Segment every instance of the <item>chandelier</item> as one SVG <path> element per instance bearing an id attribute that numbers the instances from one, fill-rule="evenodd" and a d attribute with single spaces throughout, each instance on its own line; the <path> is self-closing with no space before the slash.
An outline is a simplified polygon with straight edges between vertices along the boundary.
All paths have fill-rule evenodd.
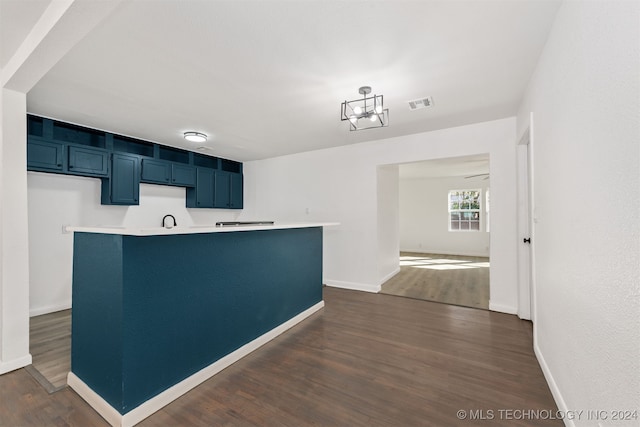
<path id="1" fill-rule="evenodd" d="M 371 92 L 371 86 L 364 86 L 359 88 L 359 93 L 365 96 L 361 99 L 349 101 L 344 101 L 341 105 L 341 121 L 350 121 L 350 131 L 361 130 L 388 126 L 388 119 L 389 115 L 388 110 L 384 108 L 383 99 L 383 95 L 374 95 L 367 97 Z"/>

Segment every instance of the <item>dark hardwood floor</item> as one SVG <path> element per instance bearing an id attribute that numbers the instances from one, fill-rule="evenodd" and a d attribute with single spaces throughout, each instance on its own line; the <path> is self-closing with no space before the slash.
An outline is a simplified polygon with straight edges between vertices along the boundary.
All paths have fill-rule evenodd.
<path id="1" fill-rule="evenodd" d="M 564 425 L 560 420 L 500 420 L 498 410 L 557 409 L 532 350 L 531 324 L 510 315 L 386 295 L 325 288 L 325 308 L 293 328 L 143 421 L 141 426 L 381 426 Z M 50 395 L 23 369 L 0 376 L 0 426 L 99 426 L 107 424 L 68 387 Z M 460 420 L 457 415 L 459 410 L 494 411 L 494 421 Z"/>

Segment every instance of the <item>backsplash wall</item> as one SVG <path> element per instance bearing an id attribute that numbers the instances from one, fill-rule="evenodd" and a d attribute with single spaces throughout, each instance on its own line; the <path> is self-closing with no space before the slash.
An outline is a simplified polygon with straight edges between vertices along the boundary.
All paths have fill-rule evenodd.
<path id="1" fill-rule="evenodd" d="M 100 204 L 100 179 L 34 172 L 28 172 L 28 192 L 30 312 L 30 316 L 71 308 L 73 234 L 62 232 L 63 225 L 87 226 L 154 227 L 160 226 L 162 217 L 167 214 L 174 215 L 179 226 L 203 225 L 214 224 L 218 221 L 229 221 L 241 219 L 242 211 L 215 209 L 186 209 L 185 204 L 185 188 L 144 184 L 140 185 L 140 206 L 106 206 Z"/>

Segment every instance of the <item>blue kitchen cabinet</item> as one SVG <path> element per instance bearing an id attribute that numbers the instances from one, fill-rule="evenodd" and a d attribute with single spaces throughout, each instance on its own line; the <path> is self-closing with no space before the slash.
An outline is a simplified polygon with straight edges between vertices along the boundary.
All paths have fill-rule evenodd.
<path id="1" fill-rule="evenodd" d="M 223 171 L 216 171 L 215 176 L 215 198 L 214 207 L 218 208 L 237 209 L 243 209 L 243 178 L 241 173 L 234 173 Z"/>
<path id="2" fill-rule="evenodd" d="M 142 166 L 141 181 L 145 182 L 169 185 L 174 185 L 188 187 L 192 187 L 196 185 L 196 168 L 192 166 L 173 163 L 161 160 L 149 159 L 142 159 Z"/>
<path id="3" fill-rule="evenodd" d="M 186 206 L 190 208 L 214 208 L 215 170 L 207 168 L 196 168 L 196 184 L 194 188 L 187 188 Z"/>
<path id="4" fill-rule="evenodd" d="M 112 154 L 111 179 L 103 179 L 102 184 L 102 204 L 111 205 L 139 205 L 140 165 L 140 158 L 134 155 L 118 153 Z"/>
<path id="5" fill-rule="evenodd" d="M 164 184 L 170 183 L 171 179 L 171 164 L 165 161 L 150 159 L 143 159 L 141 163 L 142 168 L 141 177 L 142 182 L 146 182 Z"/>
<path id="6" fill-rule="evenodd" d="M 108 176 L 108 171 L 109 153 L 105 150 L 73 146 L 68 146 L 68 173 L 73 174 L 87 176 Z"/>
<path id="7" fill-rule="evenodd" d="M 63 162 L 64 156 L 64 145 L 59 143 L 52 143 L 30 138 L 29 137 L 27 147 L 27 166 L 28 170 L 51 172 L 62 172 L 64 166 Z"/>
<path id="8" fill-rule="evenodd" d="M 239 173 L 230 173 L 230 208 L 235 209 L 243 209 L 243 174 Z"/>
<path id="9" fill-rule="evenodd" d="M 215 183 L 214 203 L 214 207 L 219 208 L 230 208 L 230 176 L 228 172 L 220 171 L 216 171 L 215 176 L 214 185 Z"/>
<path id="10" fill-rule="evenodd" d="M 196 185 L 196 168 L 192 166 L 173 163 L 171 166 L 171 183 L 174 185 L 189 187 L 192 187 Z"/>
<path id="11" fill-rule="evenodd" d="M 139 182 L 185 187 L 187 196 L 186 205 L 192 208 L 210 208 L 243 209 L 243 186 L 242 163 L 157 144 L 27 114 L 27 170 L 102 178 L 101 203 L 108 205 L 139 205 Z"/>

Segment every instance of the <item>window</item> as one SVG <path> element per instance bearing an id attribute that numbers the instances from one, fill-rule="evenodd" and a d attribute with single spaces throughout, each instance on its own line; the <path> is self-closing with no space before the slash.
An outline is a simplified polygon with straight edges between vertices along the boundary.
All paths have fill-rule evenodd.
<path id="1" fill-rule="evenodd" d="M 449 231 L 480 231 L 480 211 L 481 213 L 480 198 L 481 190 L 453 190 L 449 192 L 448 202 L 449 220 Z"/>

